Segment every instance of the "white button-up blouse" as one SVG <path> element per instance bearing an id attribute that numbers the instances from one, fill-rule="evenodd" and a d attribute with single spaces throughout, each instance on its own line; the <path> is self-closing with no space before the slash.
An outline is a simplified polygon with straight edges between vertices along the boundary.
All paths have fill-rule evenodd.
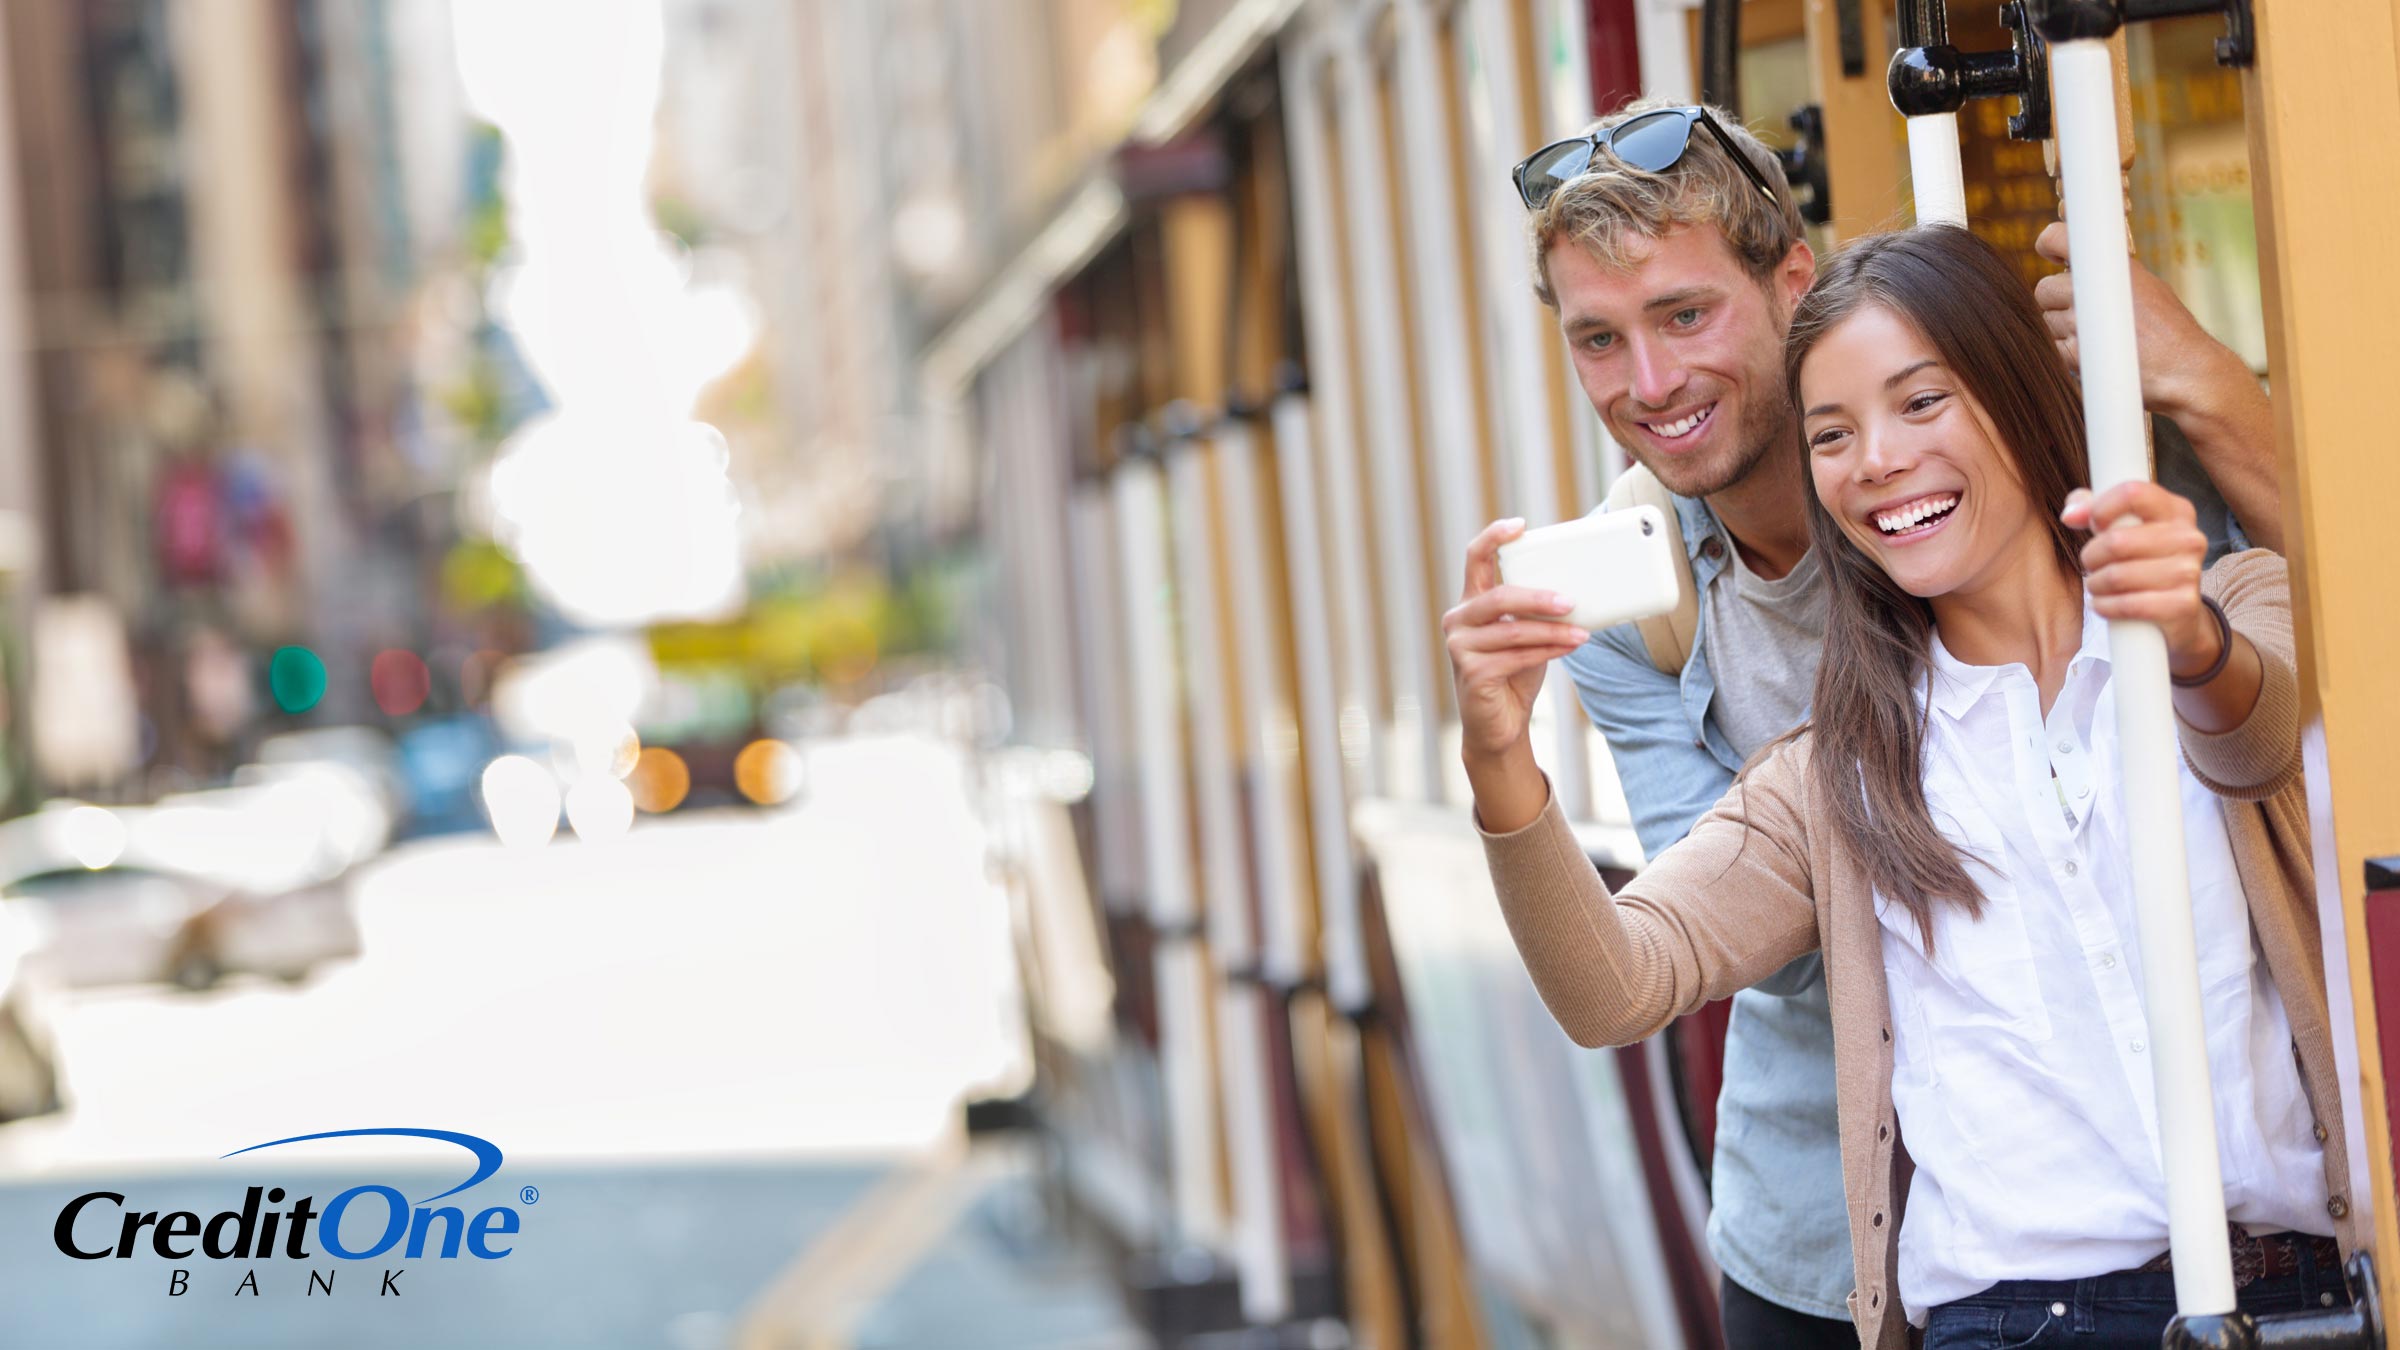
<path id="1" fill-rule="evenodd" d="M 1876 897 L 1894 1038 L 1893 1102 L 1915 1170 L 1899 1238 L 1898 1281 L 1910 1320 L 2004 1279 L 2074 1279 L 2136 1267 L 2166 1249 L 2168 1231 L 2131 879 L 2138 843 L 2125 837 L 2106 626 L 2086 603 L 2082 643 L 2047 717 L 2025 666 L 1969 667 L 1933 641 L 1923 783 L 1936 827 L 1980 860 L 1967 863 L 1986 900 L 1980 919 L 1937 903 L 1930 959 L 1909 911 Z M 2323 1164 L 2284 1006 L 2256 947 L 2219 801 L 2182 765 L 2182 797 L 2212 1087 L 2229 1217 L 2255 1231 L 2328 1232 Z"/>

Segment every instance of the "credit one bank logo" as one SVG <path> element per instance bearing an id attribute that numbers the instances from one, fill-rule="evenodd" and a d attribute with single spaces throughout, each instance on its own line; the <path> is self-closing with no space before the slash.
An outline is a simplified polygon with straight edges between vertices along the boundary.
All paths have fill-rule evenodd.
<path id="1" fill-rule="evenodd" d="M 380 1136 L 423 1138 L 456 1145 L 472 1155 L 475 1167 L 463 1182 L 412 1204 L 396 1186 L 374 1183 L 350 1186 L 319 1205 L 313 1195 L 291 1196 L 283 1186 L 248 1186 L 239 1207 L 205 1216 L 193 1211 L 146 1211 L 120 1191 L 93 1191 L 73 1198 L 61 1209 L 53 1229 L 57 1250 L 79 1260 L 130 1259 L 145 1250 L 167 1260 L 314 1261 L 321 1254 L 342 1261 L 417 1258 L 498 1260 L 508 1256 L 523 1222 L 518 1208 L 500 1203 L 469 1213 L 466 1205 L 436 1205 L 489 1179 L 503 1163 L 501 1149 L 481 1137 L 451 1131 L 399 1127 L 328 1131 L 267 1141 L 221 1155 L 230 1158 L 290 1144 L 329 1139 Z M 309 1270 L 308 1294 L 332 1294 L 338 1270 Z M 192 1288 L 191 1271 L 178 1267 L 170 1273 L 168 1293 L 178 1297 Z M 233 1293 L 258 1295 L 258 1271 L 248 1269 Z M 384 1270 L 380 1294 L 398 1295 L 401 1270 Z M 538 1202 L 539 1193 L 530 1185 L 515 1194 L 524 1205 Z"/>

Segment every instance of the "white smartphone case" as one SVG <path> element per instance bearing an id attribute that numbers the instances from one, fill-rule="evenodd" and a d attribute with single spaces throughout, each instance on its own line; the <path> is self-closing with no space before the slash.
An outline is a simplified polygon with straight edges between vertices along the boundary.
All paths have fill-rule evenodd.
<path id="1" fill-rule="evenodd" d="M 1563 620 L 1591 632 L 1667 613 L 1675 607 L 1678 592 L 1675 567 L 1663 514 L 1654 506 L 1644 505 L 1628 509 L 1595 512 L 1579 519 L 1534 529 L 1497 549 L 1501 578 L 1506 584 L 1559 592 L 1575 603 Z"/>

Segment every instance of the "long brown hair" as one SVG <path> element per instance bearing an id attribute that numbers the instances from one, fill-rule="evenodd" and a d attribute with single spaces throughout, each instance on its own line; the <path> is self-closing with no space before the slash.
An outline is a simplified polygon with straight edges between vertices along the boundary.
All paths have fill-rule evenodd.
<path id="1" fill-rule="evenodd" d="M 1829 257 L 1796 309 L 1785 348 L 1787 383 L 1798 407 L 1800 366 L 1819 339 L 1863 307 L 1880 306 L 1913 325 L 1990 420 L 2006 462 L 2048 526 L 2057 563 L 2065 575 L 2080 576 L 2079 534 L 2055 517 L 2069 490 L 2089 482 L 2080 395 L 2024 282 L 1989 244 L 1954 226 L 1925 226 L 1861 239 Z M 1979 916 L 1983 898 L 1957 850 L 1936 828 L 1924 795 L 1922 762 L 1927 714 L 1917 695 L 1928 679 L 1933 614 L 1928 602 L 1908 593 L 1852 542 L 1811 490 L 1806 499 L 1813 547 L 1823 561 L 1830 590 L 1826 639 L 1812 700 L 1813 778 L 1842 841 L 1859 857 L 1876 892 L 1912 912 L 1930 953 L 1933 902 L 1948 900 Z M 1804 432 L 1797 439 L 1805 468 L 1809 453 Z"/>

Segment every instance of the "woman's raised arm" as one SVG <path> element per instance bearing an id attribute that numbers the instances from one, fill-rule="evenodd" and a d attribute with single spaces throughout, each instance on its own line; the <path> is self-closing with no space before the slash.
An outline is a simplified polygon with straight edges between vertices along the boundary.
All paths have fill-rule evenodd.
<path id="1" fill-rule="evenodd" d="M 1756 763 L 1682 841 L 1649 864 L 1621 895 L 1611 896 L 1552 797 L 1531 824 L 1501 835 L 1481 830 L 1492 878 L 1511 934 L 1544 1002 L 1571 1038 L 1585 1046 L 1628 1044 L 1656 1033 L 1674 1018 L 1760 981 L 1819 944 L 1804 813 L 1806 738 L 1785 742 Z"/>

